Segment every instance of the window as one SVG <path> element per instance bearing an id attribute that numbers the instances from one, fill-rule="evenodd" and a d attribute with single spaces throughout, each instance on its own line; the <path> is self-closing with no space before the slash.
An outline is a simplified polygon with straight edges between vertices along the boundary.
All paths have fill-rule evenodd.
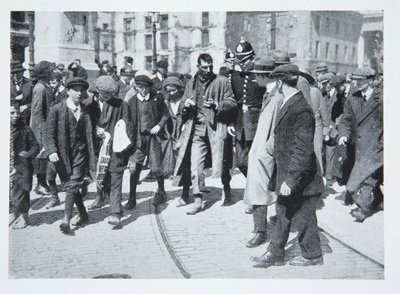
<path id="1" fill-rule="evenodd" d="M 336 36 L 339 36 L 340 32 L 340 25 L 338 20 L 336 20 L 335 23 L 335 30 Z"/>
<path id="2" fill-rule="evenodd" d="M 128 32 L 133 30 L 133 25 L 132 27 L 133 22 L 132 19 L 124 19 L 124 29 L 127 33 Z"/>
<path id="3" fill-rule="evenodd" d="M 315 17 L 315 24 L 314 22 L 315 28 L 317 33 L 320 34 L 320 25 L 321 19 L 320 15 L 316 14 Z"/>
<path id="4" fill-rule="evenodd" d="M 145 35 L 145 49 L 147 50 L 151 50 L 152 48 L 152 35 Z"/>
<path id="5" fill-rule="evenodd" d="M 337 43 L 335 46 L 335 61 L 338 61 L 338 58 L 339 54 L 338 56 L 339 50 L 339 46 Z"/>
<path id="6" fill-rule="evenodd" d="M 315 43 L 315 53 L 314 58 L 318 58 L 319 56 L 319 49 L 320 43 L 321 42 L 317 41 Z"/>
<path id="7" fill-rule="evenodd" d="M 160 34 L 161 42 L 161 49 L 167 50 L 168 48 L 168 33 L 162 33 Z"/>
<path id="8" fill-rule="evenodd" d="M 243 31 L 246 32 L 250 32 L 251 27 L 249 19 L 245 19 L 247 18 L 243 19 Z"/>
<path id="9" fill-rule="evenodd" d="M 149 16 L 145 16 L 145 29 L 150 29 L 152 24 L 151 21 L 151 17 Z"/>
<path id="10" fill-rule="evenodd" d="M 209 32 L 208 30 L 204 30 L 202 33 L 202 47 L 208 47 L 210 44 L 209 36 Z"/>
<path id="11" fill-rule="evenodd" d="M 164 15 L 160 15 L 160 29 L 168 29 L 168 15 L 166 14 Z"/>
<path id="12" fill-rule="evenodd" d="M 202 12 L 202 26 L 209 26 L 209 12 Z"/>
<path id="13" fill-rule="evenodd" d="M 145 69 L 149 71 L 152 70 L 152 56 L 146 56 L 145 59 Z"/>
<path id="14" fill-rule="evenodd" d="M 327 59 L 328 61 L 329 57 L 329 51 L 330 47 L 329 49 L 330 45 L 330 44 L 328 41 L 326 44 L 325 59 Z"/>
<path id="15" fill-rule="evenodd" d="M 352 62 L 354 65 L 357 61 L 357 52 L 356 47 L 353 47 L 352 52 Z"/>
<path id="16" fill-rule="evenodd" d="M 326 20 L 326 33 L 329 35 L 331 32 L 331 25 L 330 18 L 327 17 Z"/>
<path id="17" fill-rule="evenodd" d="M 103 31 L 106 31 L 108 28 L 108 24 L 107 23 L 103 23 L 102 26 Z"/>
<path id="18" fill-rule="evenodd" d="M 346 45 L 344 48 L 344 62 L 348 62 L 348 49 Z"/>

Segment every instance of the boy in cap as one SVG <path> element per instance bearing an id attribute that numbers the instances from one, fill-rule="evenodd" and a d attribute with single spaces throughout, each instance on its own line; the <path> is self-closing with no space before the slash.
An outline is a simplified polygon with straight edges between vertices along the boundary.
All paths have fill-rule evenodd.
<path id="1" fill-rule="evenodd" d="M 323 261 L 316 215 L 316 204 L 323 190 L 323 180 L 315 154 L 313 144 L 315 120 L 313 112 L 301 92 L 296 87 L 300 70 L 295 64 L 280 65 L 270 74 L 277 79 L 277 88 L 284 98 L 277 115 L 276 124 L 274 130 L 274 149 L 275 169 L 269 184 L 269 189 L 278 195 L 275 205 L 277 220 L 269 247 L 266 253 L 259 257 L 252 258 L 252 260 L 259 263 L 254 267 L 268 267 L 274 265 L 283 265 L 285 258 L 285 248 L 289 235 L 292 221 L 296 221 L 296 227 L 298 231 L 299 241 L 302 255 L 291 260 L 289 264 L 297 266 L 306 266 L 322 264 Z"/>
<path id="2" fill-rule="evenodd" d="M 138 73 L 135 77 L 136 89 L 138 92 L 129 102 L 129 107 L 131 112 L 133 135 L 136 139 L 136 149 L 129 161 L 131 174 L 130 179 L 130 189 L 129 200 L 125 207 L 128 211 L 136 206 L 136 189 L 140 176 L 141 171 L 146 157 L 149 159 L 150 171 L 156 178 L 158 187 L 153 203 L 155 205 L 159 205 L 166 202 L 167 196 L 164 187 L 164 177 L 162 163 L 161 141 L 164 136 L 164 128 L 169 116 L 169 113 L 163 97 L 152 89 L 153 83 L 151 79 L 146 75 Z"/>
<path id="3" fill-rule="evenodd" d="M 362 222 L 379 210 L 383 200 L 380 185 L 383 181 L 383 109 L 382 94 L 379 88 L 372 87 L 375 73 L 373 69 L 366 67 L 357 69 L 353 74 L 352 79 L 356 81 L 358 89 L 353 95 L 351 99 L 347 99 L 339 126 L 339 145 L 348 146 L 353 142 L 355 150 L 355 163 L 346 186 L 346 189 L 350 194 L 358 207 L 350 212 L 357 222 Z"/>
<path id="4" fill-rule="evenodd" d="M 14 222 L 20 215 L 21 217 L 20 221 L 14 224 L 13 228 L 18 229 L 25 228 L 29 223 L 29 219 L 28 214 L 30 206 L 30 191 L 32 187 L 32 175 L 33 171 L 32 160 L 39 152 L 39 146 L 30 128 L 21 121 L 20 116 L 19 107 L 17 103 L 10 106 L 10 173 L 11 191 L 12 211 L 10 223 Z"/>
<path id="5" fill-rule="evenodd" d="M 92 170 L 95 170 L 94 139 L 92 131 L 91 120 L 89 114 L 82 103 L 84 94 L 90 85 L 84 79 L 76 77 L 68 79 L 65 86 L 68 93 L 68 98 L 60 103 L 51 108 L 47 123 L 46 148 L 50 162 L 54 165 L 57 172 L 60 178 L 64 183 L 64 189 L 66 193 L 65 201 L 64 218 L 60 226 L 60 230 L 64 233 L 70 232 L 70 224 L 72 216 L 74 203 L 77 207 L 79 212 L 77 217 L 72 224 L 78 226 L 85 225 L 89 219 L 82 198 L 80 191 L 84 182 L 85 173 L 88 167 Z"/>
<path id="6" fill-rule="evenodd" d="M 169 65 L 167 60 L 158 60 L 156 64 L 156 70 L 155 75 L 151 80 L 153 84 L 153 88 L 155 89 L 157 93 L 161 93 L 164 95 L 166 94 L 161 92 L 163 92 L 162 82 L 167 78 L 168 72 L 168 67 Z"/>

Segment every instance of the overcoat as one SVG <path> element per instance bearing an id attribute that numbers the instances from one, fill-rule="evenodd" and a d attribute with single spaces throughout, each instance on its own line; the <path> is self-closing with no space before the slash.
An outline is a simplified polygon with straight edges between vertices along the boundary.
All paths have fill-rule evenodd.
<path id="1" fill-rule="evenodd" d="M 228 133 L 227 132 L 227 125 L 235 121 L 235 114 L 237 110 L 236 102 L 233 97 L 232 89 L 229 80 L 225 77 L 217 75 L 206 89 L 204 100 L 213 100 L 216 105 L 216 109 L 204 109 L 208 125 L 212 131 L 209 135 L 210 145 L 214 143 L 217 147 L 212 155 L 213 160 L 212 165 L 212 177 L 220 177 L 222 173 L 223 159 L 226 165 L 232 165 L 231 161 L 232 157 L 232 151 L 225 148 L 226 152 L 224 154 L 224 146 L 227 142 Z M 183 119 L 185 120 L 184 128 L 181 134 L 180 143 L 180 147 L 174 171 L 174 184 L 181 182 L 178 178 L 182 175 L 185 158 L 186 152 L 190 152 L 191 144 L 194 128 L 194 120 L 197 113 L 184 108 L 185 115 Z M 196 81 L 196 74 L 186 85 L 184 94 L 182 100 L 190 99 L 196 101 L 196 90 L 193 86 Z M 229 160 L 226 158 L 230 158 L 230 163 Z"/>
<path id="2" fill-rule="evenodd" d="M 285 182 L 292 189 L 292 194 L 309 196 L 321 194 L 324 188 L 321 171 L 314 152 L 313 140 L 314 136 L 315 121 L 313 111 L 303 96 L 302 92 L 298 92 L 284 104 L 279 111 L 274 132 L 274 155 L 276 163 L 274 173 L 269 185 L 269 189 L 276 192 L 279 195 L 282 183 Z"/>
<path id="3" fill-rule="evenodd" d="M 383 111 L 382 94 L 379 88 L 374 88 L 371 96 L 368 101 L 364 102 L 360 91 L 355 92 L 352 98 L 347 100 L 344 110 L 342 118 L 339 125 L 339 137 L 345 137 L 349 138 L 348 143 L 354 143 L 355 151 L 355 163 L 346 186 L 347 190 L 351 193 L 356 193 L 364 181 L 383 165 Z"/>
<path id="4" fill-rule="evenodd" d="M 33 88 L 32 82 L 28 79 L 24 77 L 23 77 L 21 82 L 19 85 L 19 90 L 17 90 L 16 86 L 12 81 L 11 84 L 11 99 L 17 102 L 20 107 L 23 106 L 27 106 L 27 109 L 26 109 L 20 113 L 23 122 L 27 125 L 29 125 L 31 112 L 31 107 Z M 22 99 L 14 99 L 19 96 L 22 95 Z"/>
<path id="5" fill-rule="evenodd" d="M 46 132 L 46 148 L 47 154 L 57 153 L 59 156 L 67 173 L 71 175 L 73 158 L 71 158 L 72 154 L 72 142 L 70 142 L 70 136 L 68 123 L 69 119 L 68 112 L 69 110 L 66 99 L 52 107 L 46 124 L 47 125 Z M 86 140 L 87 163 L 90 170 L 96 171 L 96 160 L 94 150 L 94 134 L 92 131 L 91 118 L 85 106 L 81 103 L 81 113 L 80 120 L 84 120 L 85 128 L 84 127 Z"/>

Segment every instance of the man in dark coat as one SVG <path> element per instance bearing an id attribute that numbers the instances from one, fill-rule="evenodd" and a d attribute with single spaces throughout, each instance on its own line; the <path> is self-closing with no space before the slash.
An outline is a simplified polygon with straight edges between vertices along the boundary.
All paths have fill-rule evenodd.
<path id="1" fill-rule="evenodd" d="M 110 143 L 106 156 L 111 156 L 105 170 L 105 177 L 102 187 L 98 187 L 96 199 L 90 208 L 93 209 L 103 207 L 105 199 L 109 194 L 110 204 L 110 216 L 108 220 L 109 224 L 116 226 L 120 224 L 120 220 L 123 213 L 121 202 L 122 194 L 122 180 L 124 171 L 127 166 L 129 157 L 135 141 L 133 135 L 129 107 L 128 103 L 118 98 L 118 86 L 112 76 L 99 76 L 96 81 L 96 87 L 99 94 L 99 104 L 101 111 L 96 130 L 97 136 L 103 140 L 103 146 L 107 139 Z M 122 127 L 117 129 L 126 135 L 132 144 L 122 149 L 117 150 L 117 146 L 120 142 L 114 139 L 116 127 L 118 123 Z M 99 168 L 96 173 L 99 174 Z M 99 178 L 97 174 L 97 182 Z"/>
<path id="2" fill-rule="evenodd" d="M 373 87 L 373 78 L 375 74 L 374 70 L 368 67 L 358 69 L 353 74 L 351 78 L 357 82 L 358 91 L 353 94 L 352 98 L 347 100 L 339 127 L 339 145 L 347 146 L 350 142 L 354 142 L 355 154 L 355 163 L 346 186 L 347 191 L 350 193 L 358 207 L 351 213 L 357 222 L 362 222 L 377 211 L 382 201 L 382 194 L 380 190 L 380 185 L 383 181 L 383 109 L 382 94 L 379 88 Z"/>
<path id="3" fill-rule="evenodd" d="M 20 118 L 25 125 L 29 125 L 30 118 L 31 106 L 33 87 L 32 82 L 28 79 L 23 76 L 24 68 L 19 61 L 12 61 L 11 66 L 11 100 L 19 104 L 19 110 L 21 118 Z"/>
<path id="4" fill-rule="evenodd" d="M 165 97 L 165 93 L 163 90 L 162 84 L 165 79 L 167 78 L 168 72 L 168 67 L 169 65 L 167 60 L 158 60 L 156 64 L 156 70 L 155 75 L 152 79 L 153 87 L 156 91 L 158 93 L 160 93 L 164 95 Z"/>
<path id="5" fill-rule="evenodd" d="M 11 128 L 10 133 L 10 180 L 12 188 L 11 190 L 12 210 L 11 223 L 21 215 L 21 220 L 12 227 L 18 229 L 26 227 L 29 223 L 29 219 L 28 214 L 30 206 L 30 191 L 32 187 L 32 175 L 33 171 L 32 160 L 39 152 L 39 146 L 31 130 L 20 118 L 19 105 L 15 103 L 14 105 L 11 105 L 10 114 L 10 124 Z"/>
<path id="6" fill-rule="evenodd" d="M 278 196 L 275 206 L 277 214 L 277 221 L 267 253 L 260 257 L 252 258 L 258 263 L 255 267 L 267 267 L 273 265 L 283 265 L 285 256 L 285 248 L 289 235 L 292 221 L 295 220 L 298 231 L 298 237 L 302 255 L 297 257 L 290 261 L 290 265 L 305 266 L 322 264 L 323 262 L 316 215 L 316 204 L 323 190 L 323 182 L 321 172 L 314 151 L 313 143 L 315 122 L 313 111 L 301 93 L 296 87 L 300 69 L 295 65 L 290 64 L 277 67 L 270 75 L 278 79 L 278 89 L 285 97 L 278 113 L 274 133 L 274 156 L 276 164 L 274 173 L 269 184 L 269 189 L 275 191 Z"/>
<path id="7" fill-rule="evenodd" d="M 232 125 L 235 120 L 236 106 L 231 86 L 227 78 L 213 73 L 213 58 L 208 54 L 201 54 L 198 58 L 198 71 L 195 75 L 186 85 L 185 91 L 182 99 L 184 100 L 183 117 L 186 121 L 181 136 L 181 143 L 174 174 L 174 183 L 183 183 L 180 181 L 188 181 L 186 159 L 190 157 L 191 171 L 191 179 L 193 187 L 194 203 L 186 214 L 194 215 L 202 209 L 201 176 L 204 170 L 207 155 L 211 155 L 212 161 L 212 177 L 221 177 L 223 185 L 223 195 L 224 199 L 223 206 L 229 205 L 231 200 L 230 180 L 231 178 L 229 170 L 232 164 L 232 145 L 227 130 L 228 125 Z M 181 199 L 187 198 L 186 195 L 182 195 Z"/>
<path id="8" fill-rule="evenodd" d="M 66 84 L 69 98 L 51 108 L 47 123 L 46 150 L 49 155 L 49 159 L 55 166 L 58 174 L 63 182 L 65 182 L 64 187 L 66 194 L 65 203 L 64 218 L 60 226 L 60 230 L 65 233 L 70 232 L 70 223 L 72 216 L 74 203 L 77 206 L 79 214 L 73 225 L 82 226 L 88 222 L 88 216 L 79 190 L 82 186 L 87 167 L 93 170 L 95 169 L 95 162 L 92 127 L 90 117 L 81 101 L 83 94 L 88 88 L 89 84 L 83 78 L 70 78 Z"/>
<path id="9" fill-rule="evenodd" d="M 133 135 L 136 139 L 136 149 L 129 160 L 131 173 L 130 182 L 130 193 L 129 200 L 125 208 L 130 210 L 136 206 L 136 188 L 139 181 L 141 171 L 146 157 L 149 159 L 150 172 L 155 176 L 158 185 L 158 189 L 154 198 L 153 205 L 159 205 L 166 202 L 167 196 L 164 187 L 164 178 L 162 166 L 162 162 L 161 141 L 164 137 L 164 128 L 169 116 L 169 113 L 162 94 L 158 94 L 152 88 L 153 84 L 149 76 L 139 74 L 135 76 L 136 88 L 138 92 L 129 102 L 129 106 L 131 113 Z"/>
<path id="10" fill-rule="evenodd" d="M 68 66 L 68 70 L 69 70 L 73 73 L 73 77 L 79 77 L 84 79 L 87 80 L 88 76 L 86 69 L 81 66 L 81 61 L 80 59 L 76 59 Z"/>
<path id="11" fill-rule="evenodd" d="M 61 73 L 57 71 L 53 71 L 53 72 L 51 76 L 49 84 L 53 91 L 55 101 L 53 102 L 56 104 L 68 98 L 68 94 L 66 89 L 63 83 L 62 75 Z"/>

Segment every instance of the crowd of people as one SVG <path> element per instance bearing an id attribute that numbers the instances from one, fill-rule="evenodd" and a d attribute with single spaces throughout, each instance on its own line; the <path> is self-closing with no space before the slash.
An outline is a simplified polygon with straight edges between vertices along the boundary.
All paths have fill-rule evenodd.
<path id="1" fill-rule="evenodd" d="M 276 50 L 267 56 L 257 56 L 250 43 L 242 39 L 233 52 L 228 50 L 218 74 L 214 73 L 212 56 L 205 53 L 198 56 L 195 75 L 168 72 L 168 61 L 160 60 L 154 73 L 132 69 L 133 59 L 127 55 L 118 76 L 117 68 L 106 61 L 95 61 L 99 68 L 98 77 L 88 82 L 88 74 L 78 58 L 68 66 L 42 61 L 34 66 L 30 80 L 22 76 L 25 70 L 19 61 L 11 61 L 11 112 L 10 181 L 12 221 L 16 230 L 29 225 L 30 192 L 34 175 L 36 179 L 35 194 L 52 195 L 48 208 L 60 205 L 59 191 L 66 192 L 64 216 L 59 229 L 64 233 L 70 232 L 71 226 L 83 226 L 89 222 L 88 210 L 102 208 L 109 200 L 110 212 L 108 223 L 118 227 L 124 210 L 134 209 L 136 205 L 136 191 L 142 169 L 147 165 L 150 170 L 148 178 L 157 182 L 158 188 L 153 200 L 155 206 L 161 205 L 169 199 L 164 187 L 164 178 L 171 178 L 174 185 L 182 186 L 182 195 L 174 201 L 177 207 L 188 206 L 187 215 L 194 215 L 202 211 L 205 176 L 205 169 L 210 168 L 211 176 L 220 178 L 223 186 L 221 198 L 223 207 L 232 203 L 230 180 L 232 168 L 238 168 L 246 178 L 243 199 L 247 206 L 245 212 L 253 215 L 255 236 L 246 243 L 246 247 L 257 247 L 267 242 L 267 207 L 275 204 L 276 216 L 269 218 L 274 224 L 273 234 L 266 254 L 252 259 L 261 267 L 282 264 L 291 225 L 295 219 L 302 255 L 292 260 L 290 264 L 304 266 L 323 263 L 316 216 L 316 204 L 325 190 L 336 182 L 347 187 L 341 199 L 344 205 L 357 205 L 350 213 L 356 222 L 361 222 L 383 208 L 383 92 L 383 75 L 368 67 L 359 68 L 350 74 L 332 72 L 324 62 L 318 63 L 312 73 L 292 63 L 287 52 Z M 94 181 L 97 187 L 96 200 L 86 209 L 83 199 L 87 193 L 88 184 Z M 122 207 L 122 181 L 125 169 L 130 171 L 128 202 Z M 77 206 L 78 214 L 73 217 L 73 205 Z M 57 186 L 57 175 L 63 185 Z"/>

